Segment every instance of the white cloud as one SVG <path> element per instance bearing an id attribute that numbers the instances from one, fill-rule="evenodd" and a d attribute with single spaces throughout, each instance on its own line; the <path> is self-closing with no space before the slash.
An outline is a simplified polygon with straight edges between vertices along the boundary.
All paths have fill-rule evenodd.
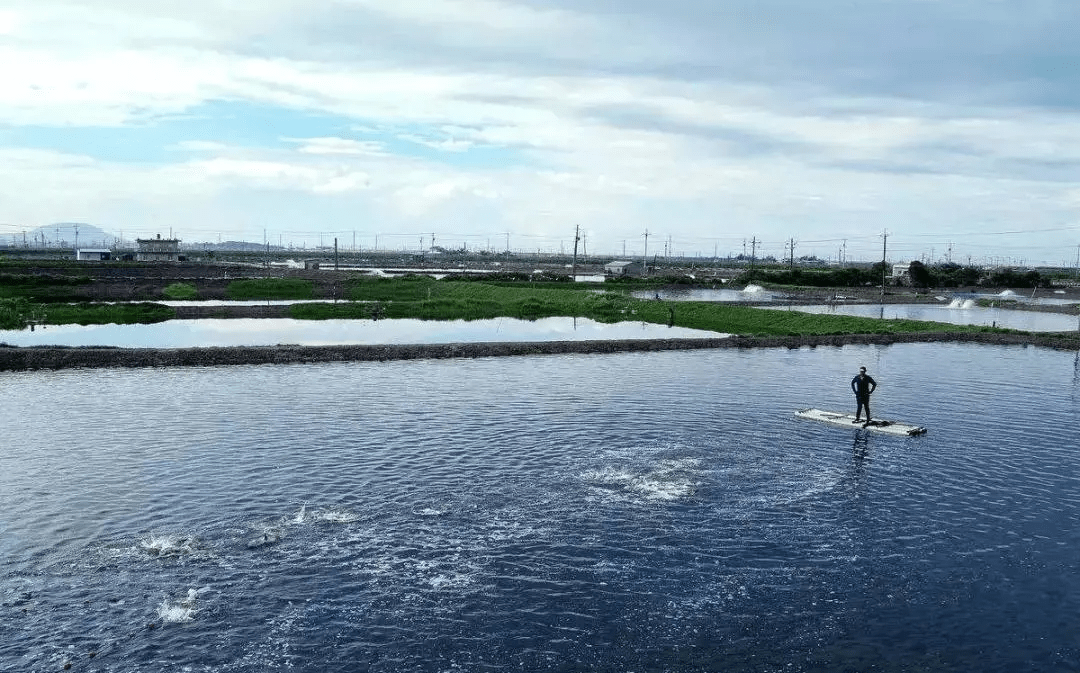
<path id="1" fill-rule="evenodd" d="M 300 144 L 298 151 L 305 153 L 323 155 L 354 155 L 375 156 L 386 155 L 383 142 L 361 141 L 331 137 L 301 139 L 288 138 L 284 140 Z"/>
<path id="2" fill-rule="evenodd" d="M 755 10 L 703 11 L 696 2 L 624 3 L 624 11 L 605 15 L 596 3 L 532 3 L 492 0 L 332 0 L 316 4 L 290 0 L 260 2 L 95 0 L 78 3 L 14 0 L 0 15 L 0 125 L 41 127 L 146 126 L 217 100 L 346 118 L 364 140 L 288 130 L 260 135 L 289 141 L 286 151 L 208 134 L 162 143 L 166 148 L 200 153 L 194 161 L 178 152 L 161 166 L 136 169 L 104 158 L 2 150 L 10 165 L 0 171 L 20 187 L 0 186 L 0 220 L 122 218 L 183 208 L 206 215 L 211 205 L 229 201 L 234 218 L 243 202 L 287 231 L 302 226 L 334 228 L 333 217 L 352 208 L 369 209 L 385 227 L 414 227 L 425 217 L 437 222 L 547 237 L 586 223 L 596 244 L 611 248 L 649 228 L 665 228 L 691 242 L 744 236 L 866 239 L 869 251 L 881 230 L 934 233 L 969 222 L 973 228 L 1014 218 L 1013 228 L 1075 221 L 1076 168 L 1080 167 L 1080 115 L 1075 106 L 961 104 L 949 95 L 930 97 L 934 74 L 889 71 L 882 53 L 867 52 L 874 76 L 884 73 L 897 84 L 893 96 L 820 64 L 850 65 L 846 46 L 828 54 L 791 31 L 791 16 L 768 25 Z M 760 35 L 777 53 L 756 49 L 752 66 L 725 41 L 700 39 L 712 30 L 740 44 Z M 824 27 L 823 43 L 873 19 L 864 8 L 846 24 Z M 394 155 L 402 140 L 438 151 L 434 159 Z M 804 17 L 826 11 L 792 5 L 792 13 Z M 814 66 L 812 83 L 791 78 Z M 482 147 L 486 163 L 464 161 Z M 808 51 L 793 55 L 784 38 Z M 59 182 L 69 186 L 58 199 L 52 194 Z M 298 219 L 297 212 L 324 213 Z"/>
<path id="3" fill-rule="evenodd" d="M 19 15 L 13 11 L 0 9 L 0 36 L 14 34 L 20 23 Z"/>
<path id="4" fill-rule="evenodd" d="M 172 150 L 203 152 L 221 152 L 231 149 L 229 144 L 212 141 L 192 140 L 179 142 L 166 148 Z"/>

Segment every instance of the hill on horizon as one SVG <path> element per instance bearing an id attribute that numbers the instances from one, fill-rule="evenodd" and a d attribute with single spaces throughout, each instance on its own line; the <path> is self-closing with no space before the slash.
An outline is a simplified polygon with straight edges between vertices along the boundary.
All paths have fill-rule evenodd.
<path id="1" fill-rule="evenodd" d="M 25 237 L 26 244 L 35 246 L 71 248 L 77 245 L 80 248 L 109 248 L 115 245 L 122 245 L 126 244 L 120 238 L 96 226 L 87 223 L 77 222 L 61 222 L 48 225 L 41 226 L 26 232 Z M 23 245 L 24 237 L 22 233 L 13 235 L 12 244 L 17 245 Z"/>

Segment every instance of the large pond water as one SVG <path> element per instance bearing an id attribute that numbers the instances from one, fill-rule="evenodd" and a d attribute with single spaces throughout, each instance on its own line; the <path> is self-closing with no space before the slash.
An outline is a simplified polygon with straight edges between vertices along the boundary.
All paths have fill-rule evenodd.
<path id="1" fill-rule="evenodd" d="M 721 333 L 640 322 L 601 323 L 584 318 L 554 317 L 532 321 L 504 318 L 485 320 L 426 321 L 413 319 L 376 320 L 212 319 L 173 320 L 152 324 L 61 325 L 0 332 L 0 342 L 15 346 L 110 346 L 140 348 L 182 348 L 189 347 L 303 345 L 424 344 L 470 342 L 511 342 L 586 341 L 627 339 L 673 339 L 729 336 Z"/>
<path id="2" fill-rule="evenodd" d="M 2 373 L 3 431 L 0 435 L 0 671 L 257 671 L 1043 671 L 1080 669 L 1080 453 L 1080 381 L 1075 354 L 1035 348 L 934 344 L 275 366 Z M 796 419 L 792 411 L 809 406 L 846 410 L 853 406 L 848 384 L 860 363 L 879 381 L 873 414 L 926 425 L 923 437 L 895 438 Z"/>

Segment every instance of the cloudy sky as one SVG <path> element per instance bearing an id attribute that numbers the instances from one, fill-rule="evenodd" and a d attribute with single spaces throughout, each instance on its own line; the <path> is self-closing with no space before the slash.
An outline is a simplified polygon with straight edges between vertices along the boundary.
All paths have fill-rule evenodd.
<path id="1" fill-rule="evenodd" d="M 750 252 L 786 258 L 792 239 L 796 256 L 879 260 L 885 242 L 890 260 L 950 258 L 954 261 L 1076 264 L 1080 249 L 1080 3 L 1072 0 L 242 0 L 0 0 L 0 238 L 57 221 L 84 221 L 125 237 L 172 233 L 186 242 L 238 239 L 309 246 L 323 244 L 401 249 L 439 246 L 536 251 L 572 250 L 575 225 L 589 253 L 614 254 L 687 255 Z"/>

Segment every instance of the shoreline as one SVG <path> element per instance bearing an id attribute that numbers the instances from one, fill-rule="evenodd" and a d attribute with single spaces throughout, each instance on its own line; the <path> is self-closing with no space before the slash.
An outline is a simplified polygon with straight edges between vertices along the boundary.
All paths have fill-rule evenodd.
<path id="1" fill-rule="evenodd" d="M 727 348 L 770 348 L 835 347 L 847 345 L 888 345 L 898 343 L 937 343 L 948 342 L 1041 347 L 1069 351 L 1080 350 L 1080 334 L 1047 334 L 980 332 L 934 332 L 922 333 L 778 336 L 733 336 L 725 338 L 526 342 L 487 342 L 465 343 L 333 346 L 290 346 L 162 348 L 73 347 L 22 347 L 0 346 L 0 371 L 56 370 L 74 368 L 132 368 L 249 365 L 496 357 L 569 354 L 598 354 Z"/>

